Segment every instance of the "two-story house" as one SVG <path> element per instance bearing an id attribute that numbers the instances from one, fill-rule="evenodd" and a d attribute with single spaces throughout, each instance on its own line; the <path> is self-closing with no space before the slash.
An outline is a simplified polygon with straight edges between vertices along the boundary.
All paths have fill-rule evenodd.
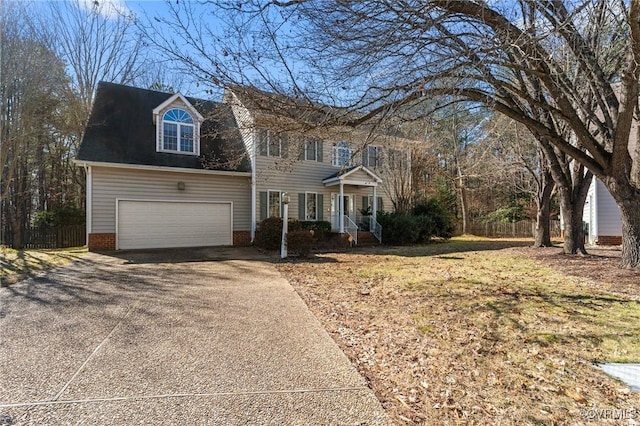
<path id="1" fill-rule="evenodd" d="M 408 142 L 397 137 L 325 126 L 301 126 L 274 107 L 263 107 L 257 95 L 272 103 L 271 95 L 239 87 L 228 89 L 220 103 L 108 83 L 100 83 L 76 162 L 87 171 L 87 239 L 90 250 L 103 250 L 248 244 L 252 241 L 260 221 L 269 216 L 281 217 L 284 203 L 288 203 L 289 217 L 307 221 L 329 220 L 335 232 L 357 233 L 356 229 L 376 231 L 376 212 L 393 210 L 393 201 L 384 181 L 408 172 L 410 160 L 406 150 L 388 147 Z M 302 109 L 291 102 L 290 107 Z"/>

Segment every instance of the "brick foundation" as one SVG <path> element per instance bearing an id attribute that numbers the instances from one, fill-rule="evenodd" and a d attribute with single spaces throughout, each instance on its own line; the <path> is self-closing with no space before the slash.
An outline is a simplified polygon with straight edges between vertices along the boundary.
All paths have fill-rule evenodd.
<path id="1" fill-rule="evenodd" d="M 622 243 L 622 237 L 620 236 L 598 236 L 597 243 L 599 245 L 606 246 L 621 245 Z"/>
<path id="2" fill-rule="evenodd" d="M 88 235 L 88 251 L 110 251 L 116 249 L 116 233 L 94 233 Z"/>
<path id="3" fill-rule="evenodd" d="M 116 233 L 103 233 L 99 234 L 95 233 L 93 234 L 89 234 L 88 249 L 90 251 L 111 251 L 116 249 Z M 233 231 L 233 246 L 247 246 L 251 244 L 250 231 Z"/>
<path id="4" fill-rule="evenodd" d="M 251 238 L 250 231 L 233 231 L 233 245 L 236 246 L 247 246 L 251 244 Z"/>

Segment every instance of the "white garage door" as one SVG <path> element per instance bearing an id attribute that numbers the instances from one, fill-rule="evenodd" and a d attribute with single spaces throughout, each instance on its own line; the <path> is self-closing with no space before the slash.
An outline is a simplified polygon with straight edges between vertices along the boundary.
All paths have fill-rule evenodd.
<path id="1" fill-rule="evenodd" d="M 118 219 L 117 231 L 118 249 L 132 249 L 155 248 L 210 246 L 232 244 L 232 203 L 197 202 L 143 201 L 119 200 L 117 213 Z"/>

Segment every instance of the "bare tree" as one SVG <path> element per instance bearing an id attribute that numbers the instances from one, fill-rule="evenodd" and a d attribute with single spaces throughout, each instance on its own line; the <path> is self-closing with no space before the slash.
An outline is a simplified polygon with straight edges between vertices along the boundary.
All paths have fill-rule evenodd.
<path id="1" fill-rule="evenodd" d="M 142 51 L 142 41 L 135 31 L 135 17 L 125 10 L 113 10 L 109 2 L 94 1 L 89 3 L 82 0 L 71 0 L 62 2 L 52 1 L 47 4 L 46 13 L 40 17 L 43 31 L 48 32 L 46 37 L 52 40 L 59 56 L 64 58 L 71 72 L 76 93 L 88 110 L 93 100 L 98 82 L 102 80 L 122 84 L 132 83 L 145 72 L 145 63 Z M 81 120 L 86 120 L 89 112 L 85 112 Z M 55 26 L 47 25 L 51 21 L 56 22 Z"/>
<path id="2" fill-rule="evenodd" d="M 485 142 L 489 144 L 494 158 L 490 165 L 496 174 L 500 176 L 500 182 L 506 185 L 516 185 L 519 191 L 530 194 L 535 201 L 536 207 L 536 226 L 534 247 L 552 247 L 550 228 L 550 218 L 552 198 L 555 187 L 548 161 L 542 149 L 533 135 L 521 124 L 504 116 L 496 115 L 486 123 L 486 138 Z"/>
<path id="3" fill-rule="evenodd" d="M 226 18 L 227 28 L 219 31 L 183 31 L 182 55 L 165 44 L 166 50 L 184 58 L 205 80 L 217 85 L 230 81 L 259 84 L 270 89 L 326 101 L 330 100 L 360 114 L 355 120 L 351 114 L 342 124 L 357 125 L 401 108 L 416 106 L 441 94 L 486 105 L 525 125 L 534 136 L 560 155 L 577 161 L 570 177 L 566 168 L 552 167 L 563 206 L 573 211 L 564 217 L 575 217 L 591 172 L 605 184 L 620 207 L 623 224 L 622 267 L 640 268 L 640 144 L 631 138 L 634 112 L 637 108 L 640 54 L 640 0 L 618 0 L 540 1 L 528 0 L 481 2 L 472 0 L 386 1 L 295 1 L 250 2 L 216 1 L 210 9 Z M 565 251 L 573 252 L 581 236 L 578 223 L 573 222 L 566 236 Z M 173 24 L 189 26 L 179 10 Z M 234 35 L 233 43 L 224 43 L 223 34 Z M 219 41 L 211 50 L 207 35 Z M 570 161 L 556 161 L 556 166 L 568 165 Z M 194 51 L 201 55 L 194 62 Z"/>
<path id="4" fill-rule="evenodd" d="M 29 225 L 31 211 L 34 206 L 34 188 L 45 189 L 45 162 L 44 149 L 47 142 L 52 136 L 56 122 L 64 109 L 64 89 L 67 82 L 63 62 L 37 37 L 24 19 L 24 11 L 13 4 L 3 10 L 0 31 L 1 52 L 0 61 L 0 154 L 1 168 L 0 183 L 2 206 L 3 228 L 8 221 L 12 232 L 12 240 L 15 247 L 22 247 L 22 230 Z"/>

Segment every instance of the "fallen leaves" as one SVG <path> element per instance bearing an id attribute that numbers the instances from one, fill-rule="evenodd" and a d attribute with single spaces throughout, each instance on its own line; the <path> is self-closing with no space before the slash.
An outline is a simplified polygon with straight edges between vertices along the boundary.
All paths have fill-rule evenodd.
<path id="1" fill-rule="evenodd" d="M 638 346 L 640 308 L 625 301 L 639 297 L 626 285 L 624 295 L 612 296 L 596 282 L 565 276 L 528 259 L 530 249 L 509 249 L 500 241 L 492 251 L 490 242 L 455 241 L 425 247 L 377 249 L 381 254 L 370 251 L 326 254 L 332 261 L 285 263 L 277 265 L 370 384 L 396 424 L 576 424 L 581 422 L 579 411 L 586 403 L 606 407 L 627 404 L 640 407 L 639 394 L 619 392 L 620 385 L 591 367 L 591 360 L 609 358 L 615 351 L 640 358 Z M 455 260 L 441 254 L 455 252 Z"/>

